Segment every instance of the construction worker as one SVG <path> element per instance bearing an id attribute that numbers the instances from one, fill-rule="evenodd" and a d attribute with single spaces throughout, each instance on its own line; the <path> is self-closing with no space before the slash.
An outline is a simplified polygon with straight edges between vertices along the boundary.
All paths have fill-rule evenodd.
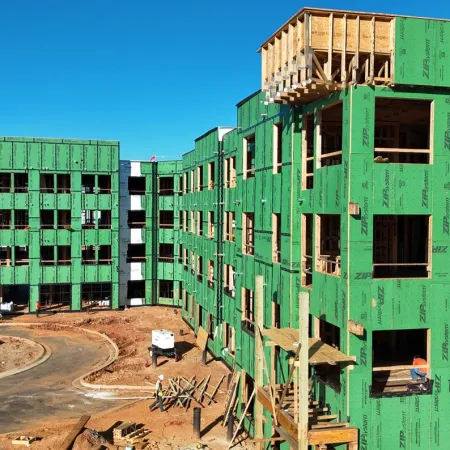
<path id="1" fill-rule="evenodd" d="M 36 317 L 39 318 L 39 313 L 41 308 L 41 304 L 39 300 L 38 300 L 36 304 Z"/>
<path id="2" fill-rule="evenodd" d="M 159 408 L 161 412 L 166 412 L 163 407 L 163 387 L 162 383 L 164 379 L 164 374 L 163 376 L 162 374 L 158 376 L 158 380 L 155 387 L 156 399 L 149 407 L 149 408 L 151 412 L 158 403 L 159 407 Z"/>
<path id="3" fill-rule="evenodd" d="M 427 373 L 427 369 L 425 368 L 413 368 L 410 371 L 412 380 L 417 381 L 419 377 L 423 380 L 426 380 Z M 413 363 L 411 363 L 415 366 L 422 366 L 427 365 L 427 361 L 419 356 L 415 355 L 413 359 Z"/>

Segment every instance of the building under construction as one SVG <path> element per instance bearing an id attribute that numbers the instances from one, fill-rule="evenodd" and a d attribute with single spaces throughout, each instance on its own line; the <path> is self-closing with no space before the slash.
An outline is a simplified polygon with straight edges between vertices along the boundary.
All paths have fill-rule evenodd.
<path id="1" fill-rule="evenodd" d="M 118 142 L 2 138 L 0 145 L 0 277 L 2 302 L 14 301 L 18 308 L 34 311 L 39 299 L 42 309 L 96 307 L 166 304 L 181 306 L 184 319 L 197 333 L 201 326 L 209 336 L 208 349 L 234 370 L 226 416 L 234 414 L 262 448 L 375 449 L 447 449 L 450 433 L 445 421 L 450 412 L 449 319 L 450 273 L 448 269 L 450 231 L 450 21 L 306 8 L 291 18 L 261 45 L 262 69 L 261 89 L 239 103 L 237 127 L 218 127 L 197 138 L 194 149 L 175 162 L 119 161 Z M 427 383 L 412 383 L 410 371 L 415 354 L 426 360 Z"/>

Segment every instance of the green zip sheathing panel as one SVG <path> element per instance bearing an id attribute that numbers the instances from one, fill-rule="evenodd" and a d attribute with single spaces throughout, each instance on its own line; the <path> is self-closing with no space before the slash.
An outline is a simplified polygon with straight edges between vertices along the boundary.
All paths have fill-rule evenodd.
<path id="1" fill-rule="evenodd" d="M 118 238 L 119 220 L 118 191 L 119 143 L 115 141 L 106 141 L 0 137 L 0 172 L 12 174 L 12 182 L 22 174 L 28 175 L 27 186 L 22 192 L 0 192 L 0 209 L 11 211 L 13 215 L 17 210 L 25 210 L 28 215 L 28 229 L 0 229 L 0 246 L 28 246 L 29 256 L 29 265 L 17 266 L 13 258 L 12 266 L 0 266 L 0 282 L 1 286 L 22 285 L 29 285 L 30 291 L 29 310 L 34 312 L 39 296 L 40 285 L 65 283 L 70 284 L 70 310 L 81 310 L 81 301 L 82 283 L 112 283 L 110 306 L 116 309 L 118 305 Z M 71 265 L 41 265 L 41 246 L 70 246 L 71 256 Z M 70 193 L 41 193 L 40 180 L 43 174 L 70 175 Z M 83 229 L 82 224 L 82 210 L 111 211 L 111 229 L 100 228 L 97 219 L 92 229 Z M 82 245 L 96 245 L 95 264 L 83 265 L 81 257 Z M 98 264 L 98 245 L 111 245 L 111 262 L 106 264 Z M 57 212 L 60 210 L 70 211 L 71 219 L 70 226 L 66 229 L 57 229 Z M 96 183 L 92 193 L 84 193 L 82 189 L 82 175 L 92 175 Z M 41 229 L 41 211 L 49 211 L 53 213 L 54 225 L 49 229 Z M 98 180 L 103 174 L 111 177 L 109 193 L 98 193 Z"/>
<path id="2" fill-rule="evenodd" d="M 432 20 L 413 18 L 399 18 L 395 19 L 395 42 L 393 83 L 397 84 L 410 85 L 416 85 L 448 88 L 450 84 L 450 22 L 446 21 Z"/>
<path id="3" fill-rule="evenodd" d="M 341 214 L 341 236 L 340 241 L 342 268 L 341 277 L 313 272 L 310 308 L 311 314 L 340 328 L 340 348 L 344 353 L 356 356 L 356 364 L 352 370 L 341 370 L 340 393 L 320 382 L 316 383 L 315 390 L 320 400 L 330 405 L 333 412 L 360 429 L 360 449 L 404 448 L 413 449 L 448 448 L 449 430 L 442 424 L 448 414 L 449 392 L 441 386 L 448 381 L 448 327 L 449 271 L 445 262 L 448 258 L 449 231 L 448 226 L 450 200 L 448 191 L 449 157 L 446 141 L 448 133 L 449 95 L 418 90 L 404 91 L 382 88 L 359 87 L 347 90 L 328 100 L 331 104 L 338 96 L 343 102 L 343 156 L 341 165 L 314 170 L 314 189 L 303 191 L 300 196 L 302 213 Z M 372 398 L 370 392 L 372 381 L 372 332 L 380 330 L 406 330 L 412 329 L 431 329 L 430 354 L 431 378 L 434 382 L 432 395 L 406 395 L 393 398 Z M 434 128 L 432 125 L 433 164 L 374 164 L 375 98 L 412 99 L 430 100 L 434 109 Z M 424 215 L 432 217 L 431 244 L 431 278 L 372 279 L 373 247 L 373 214 Z M 353 320 L 364 325 L 365 334 L 361 337 L 348 333 L 347 320 Z M 358 203 L 362 209 L 359 216 L 348 215 L 348 202 Z M 303 112 L 316 112 L 325 102 L 318 102 L 303 108 Z"/>

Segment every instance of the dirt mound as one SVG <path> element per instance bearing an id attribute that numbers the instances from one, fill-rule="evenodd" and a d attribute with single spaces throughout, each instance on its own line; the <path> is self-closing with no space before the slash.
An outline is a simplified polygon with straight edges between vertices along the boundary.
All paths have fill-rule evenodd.
<path id="1" fill-rule="evenodd" d="M 96 430 L 86 429 L 83 433 L 78 436 L 73 446 L 73 450 L 101 450 L 113 448 Z"/>
<path id="2" fill-rule="evenodd" d="M 0 339 L 0 373 L 11 369 L 15 369 L 19 367 L 30 363 L 41 354 L 41 347 L 36 343 L 30 340 L 15 337 L 1 336 Z"/>

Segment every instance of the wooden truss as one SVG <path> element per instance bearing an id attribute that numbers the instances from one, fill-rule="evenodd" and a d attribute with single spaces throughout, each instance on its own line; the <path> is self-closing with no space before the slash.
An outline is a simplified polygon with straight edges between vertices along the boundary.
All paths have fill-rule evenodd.
<path id="1" fill-rule="evenodd" d="M 305 8 L 295 15 L 264 43 L 259 50 L 262 55 L 262 89 L 267 92 L 268 101 L 277 101 L 306 103 L 337 90 L 356 84 L 379 85 L 392 85 L 392 75 L 394 47 L 394 16 L 375 14 Z"/>

